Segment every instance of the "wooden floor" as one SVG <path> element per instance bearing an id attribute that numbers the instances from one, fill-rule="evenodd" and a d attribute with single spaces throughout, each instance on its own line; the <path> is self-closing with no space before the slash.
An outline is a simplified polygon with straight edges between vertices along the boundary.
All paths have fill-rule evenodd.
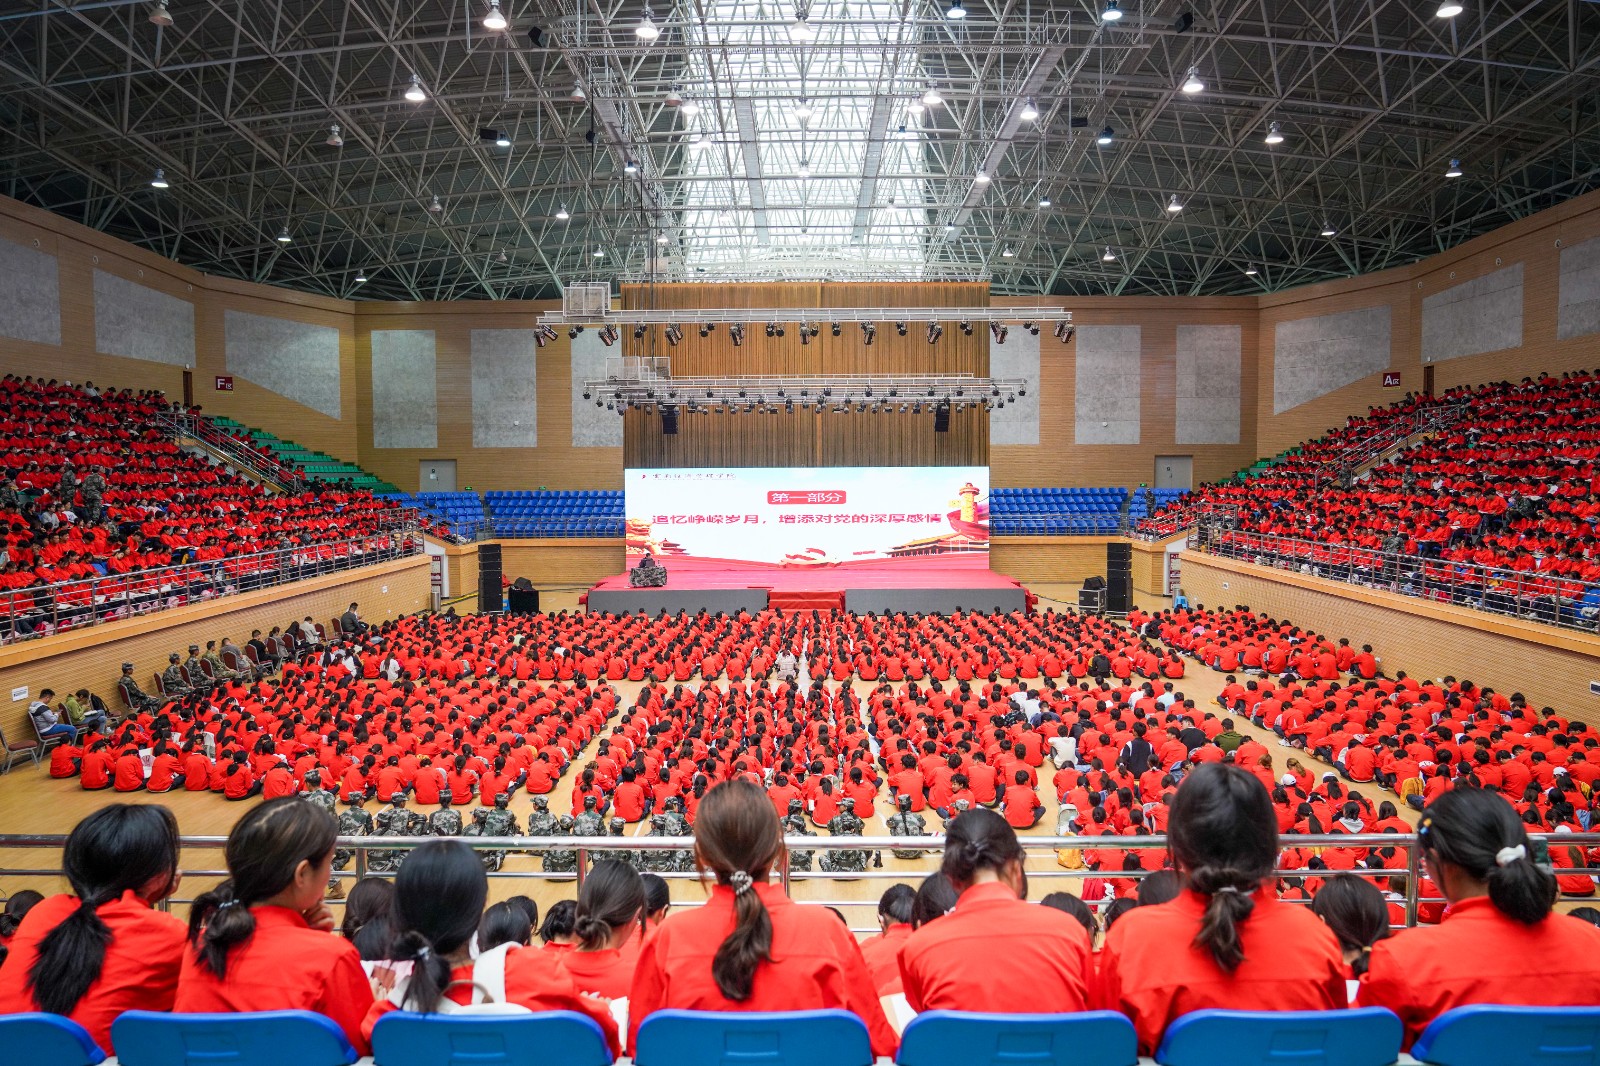
<path id="1" fill-rule="evenodd" d="M 173 810 L 185 835 L 224 837 L 246 806 L 210 793 L 175 792 L 160 796 L 82 791 L 76 779 L 53 780 L 42 770 L 23 764 L 0 778 L 0 834 L 66 834 L 78 820 L 107 802 L 162 802 Z M 875 928 L 875 903 L 884 890 L 901 880 L 914 886 L 937 866 L 937 856 L 902 861 L 884 852 L 884 867 L 859 880 L 795 879 L 790 890 L 794 898 L 839 905 L 855 929 Z M 0 894 L 30 887 L 47 894 L 67 890 L 59 875 L 48 871 L 59 870 L 59 849 L 0 849 Z M 491 899 L 498 900 L 520 892 L 535 898 L 543 912 L 551 903 L 576 895 L 572 880 L 551 880 L 532 857 L 509 856 L 500 876 L 491 878 Z M 221 850 L 189 848 L 181 861 L 187 872 L 179 899 L 188 899 L 217 880 L 198 871 L 221 872 Z M 1029 860 L 1032 899 L 1060 889 L 1076 892 L 1077 880 L 1066 878 L 1050 852 L 1041 848 Z M 1213 708 L 1223 676 L 1190 664 L 1179 689 L 1199 706 Z M 1057 811 L 1047 763 L 1039 791 L 1047 810 L 1039 826 L 1024 835 L 1047 836 L 1054 834 Z M 704 891 L 692 875 L 670 879 L 675 901 L 703 900 Z M 574 772 L 569 771 L 548 799 L 552 813 L 568 813 Z M 1240 721 L 1240 731 L 1257 734 L 1271 750 L 1277 769 L 1292 752 L 1277 746 L 1276 738 Z M 877 816 L 867 822 L 867 835 L 888 835 L 882 817 L 891 811 L 886 788 L 879 796 Z M 511 806 L 522 824 L 532 807 L 528 796 L 518 793 Z M 1065 605 L 1049 597 L 1076 591 L 1046 586 L 1036 590 L 1046 597 L 1040 608 Z M 616 681 L 624 706 L 630 705 L 640 684 Z M 588 749 L 573 762 L 579 770 L 592 752 Z M 630 833 L 648 833 L 647 824 L 630 827 Z M 937 816 L 929 812 L 930 831 L 938 829 Z M 856 688 L 865 693 L 872 685 L 856 681 Z M 1151 601 L 1140 606 L 1165 606 L 1165 601 Z M 562 603 L 545 608 L 560 611 Z M 425 813 L 435 808 L 415 807 Z"/>

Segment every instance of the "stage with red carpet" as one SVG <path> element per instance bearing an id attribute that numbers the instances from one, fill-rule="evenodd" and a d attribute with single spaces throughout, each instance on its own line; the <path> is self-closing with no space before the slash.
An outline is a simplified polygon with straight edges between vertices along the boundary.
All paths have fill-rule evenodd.
<path id="1" fill-rule="evenodd" d="M 670 611 L 757 611 L 768 608 L 792 611 L 845 609 L 854 612 L 1007 612 L 1027 609 L 1032 597 L 1019 582 L 989 569 L 987 552 L 957 552 L 805 565 L 779 565 L 684 556 L 658 556 L 654 559 L 667 570 L 667 584 L 652 588 L 631 588 L 626 573 L 603 580 L 586 594 L 589 611 L 618 613 Z"/>

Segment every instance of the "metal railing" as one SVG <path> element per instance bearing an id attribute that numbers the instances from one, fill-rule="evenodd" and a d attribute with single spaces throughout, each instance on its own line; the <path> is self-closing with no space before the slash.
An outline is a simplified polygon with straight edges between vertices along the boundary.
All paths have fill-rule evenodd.
<path id="1" fill-rule="evenodd" d="M 1411 554 L 1392 553 L 1369 548 L 1207 526 L 1203 524 L 1188 546 L 1217 556 L 1459 606 L 1565 628 L 1595 630 L 1600 619 L 1600 586 L 1549 573 L 1527 572 Z"/>
<path id="2" fill-rule="evenodd" d="M 693 837 L 557 837 L 456 837 L 474 850 L 542 855 L 548 852 L 575 853 L 573 871 L 500 870 L 487 873 L 492 882 L 549 882 L 581 885 L 592 862 L 610 855 L 693 850 Z M 1419 906 L 1443 906 L 1444 897 L 1420 894 L 1423 875 L 1416 834 L 1354 834 L 1284 835 L 1280 842 L 1285 849 L 1397 849 L 1405 853 L 1404 865 L 1391 868 L 1340 870 L 1300 867 L 1275 870 L 1276 878 L 1314 880 L 1350 874 L 1384 882 L 1395 876 L 1405 877 L 1405 889 L 1394 902 L 1404 902 L 1405 926 L 1416 925 Z M 872 868 L 857 871 L 791 870 L 786 862 L 776 873 L 786 892 L 803 882 L 870 881 L 893 882 L 916 879 L 934 871 L 945 840 L 940 836 L 790 836 L 785 839 L 790 852 L 812 852 L 814 867 L 821 853 L 843 851 L 921 851 L 928 857 L 917 868 Z M 1161 858 L 1153 858 L 1142 871 L 1069 869 L 1054 861 L 1062 851 L 1148 851 L 1164 857 L 1169 846 L 1166 836 L 1021 836 L 1019 840 L 1031 860 L 1049 857 L 1047 869 L 1030 862 L 1027 872 L 1030 884 L 1144 878 L 1160 870 Z M 372 853 L 411 849 L 438 838 L 433 836 L 393 837 L 339 837 L 335 848 L 353 853 L 353 861 L 334 877 L 348 883 L 371 874 Z M 65 835 L 0 834 L 0 855 L 11 849 L 58 850 L 65 844 Z M 1600 844 L 1600 832 L 1529 835 L 1549 845 L 1588 847 Z M 871 908 L 875 914 L 879 892 L 858 898 L 805 898 L 804 902 L 847 908 Z M 59 865 L 45 868 L 0 866 L 0 880 L 60 876 Z M 226 847 L 225 836 L 183 836 L 183 855 L 196 850 L 214 853 Z M 186 886 L 195 878 L 222 878 L 228 875 L 219 862 L 203 868 L 182 866 Z M 656 871 L 668 880 L 699 881 L 695 871 Z M 1573 867 L 1556 871 L 1563 875 L 1597 875 L 1600 867 Z M 192 896 L 177 896 L 160 904 L 165 911 L 192 902 Z M 869 916 L 869 924 L 851 927 L 857 931 L 878 931 Z M 674 906 L 695 906 L 695 902 L 674 900 Z M 1107 900 L 1085 900 L 1098 906 Z"/>
<path id="3" fill-rule="evenodd" d="M 158 413 L 153 421 L 176 438 L 186 436 L 198 442 L 230 464 L 285 490 L 291 489 L 296 479 L 292 469 L 273 456 L 265 455 L 222 430 L 209 419 L 179 410 Z"/>
<path id="4" fill-rule="evenodd" d="M 292 546 L 263 552 L 193 562 L 19 589 L 7 594 L 0 591 L 0 644 L 99 624 L 238 593 L 254 591 L 415 555 L 422 551 L 422 541 L 416 524 L 406 522 L 356 538 Z"/>
<path id="5" fill-rule="evenodd" d="M 625 520 L 620 512 L 614 515 L 578 515 L 536 514 L 512 515 L 491 513 L 484 525 L 490 536 L 510 538 L 568 538 L 591 537 L 623 537 Z"/>

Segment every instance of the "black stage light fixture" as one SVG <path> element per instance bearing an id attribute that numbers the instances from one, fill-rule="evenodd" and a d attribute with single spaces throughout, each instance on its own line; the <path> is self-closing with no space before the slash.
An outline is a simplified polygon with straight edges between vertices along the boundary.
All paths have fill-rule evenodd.
<path id="1" fill-rule="evenodd" d="M 993 322 L 990 325 L 991 334 L 993 339 L 996 344 L 1003 344 L 1008 334 L 1008 328 L 1003 323 Z"/>
<path id="2" fill-rule="evenodd" d="M 770 338 L 776 336 L 776 324 L 768 322 L 765 328 L 765 335 Z"/>
<path id="3" fill-rule="evenodd" d="M 907 335 L 908 331 L 908 325 L 904 322 L 896 322 L 895 327 L 898 335 L 903 337 Z"/>
<path id="4" fill-rule="evenodd" d="M 569 339 L 574 339 L 583 332 L 583 326 L 574 326 L 569 329 L 568 333 Z"/>
<path id="5" fill-rule="evenodd" d="M 1194 16 L 1192 11 L 1185 11 L 1172 23 L 1172 30 L 1176 33 L 1184 33 L 1188 31 L 1192 28 L 1194 21 Z"/>
<path id="6" fill-rule="evenodd" d="M 971 321 L 962 320 L 959 324 L 962 334 L 970 336 L 973 332 Z"/>
<path id="7" fill-rule="evenodd" d="M 837 337 L 841 336 L 841 325 L 837 322 L 833 322 L 830 327 L 832 336 Z"/>
<path id="8" fill-rule="evenodd" d="M 646 328 L 643 324 L 636 324 L 633 330 L 633 336 L 635 340 L 643 338 Z"/>

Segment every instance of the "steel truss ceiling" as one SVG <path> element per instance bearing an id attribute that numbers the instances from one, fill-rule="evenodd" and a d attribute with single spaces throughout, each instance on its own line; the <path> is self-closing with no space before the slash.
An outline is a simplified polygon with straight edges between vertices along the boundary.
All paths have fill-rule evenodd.
<path id="1" fill-rule="evenodd" d="M 148 0 L 25 0 L 0 11 L 0 190 L 207 272 L 333 295 L 384 300 L 553 297 L 572 280 L 988 279 L 1000 294 L 1233 294 L 1266 291 L 1408 263 L 1595 187 L 1600 167 L 1600 5 L 1587 0 L 1469 1 L 1458 18 L 1438 19 L 1438 0 L 1131 0 L 1114 26 L 1098 21 L 1101 0 L 1047 4 L 971 0 L 961 21 L 920 0 L 657 0 L 654 42 L 636 37 L 641 0 L 504 0 L 508 30 L 484 29 L 488 0 L 169 0 L 173 26 L 152 25 Z M 1193 96 L 1178 89 L 1192 66 L 1206 86 Z M 401 96 L 415 74 L 427 94 L 420 104 Z M 508 134 L 509 148 L 479 139 L 480 128 Z M 1284 142 L 1263 141 L 1275 121 Z M 171 187 L 150 187 L 158 167 Z M 1457 158 L 1465 176 L 1443 176 Z"/>

